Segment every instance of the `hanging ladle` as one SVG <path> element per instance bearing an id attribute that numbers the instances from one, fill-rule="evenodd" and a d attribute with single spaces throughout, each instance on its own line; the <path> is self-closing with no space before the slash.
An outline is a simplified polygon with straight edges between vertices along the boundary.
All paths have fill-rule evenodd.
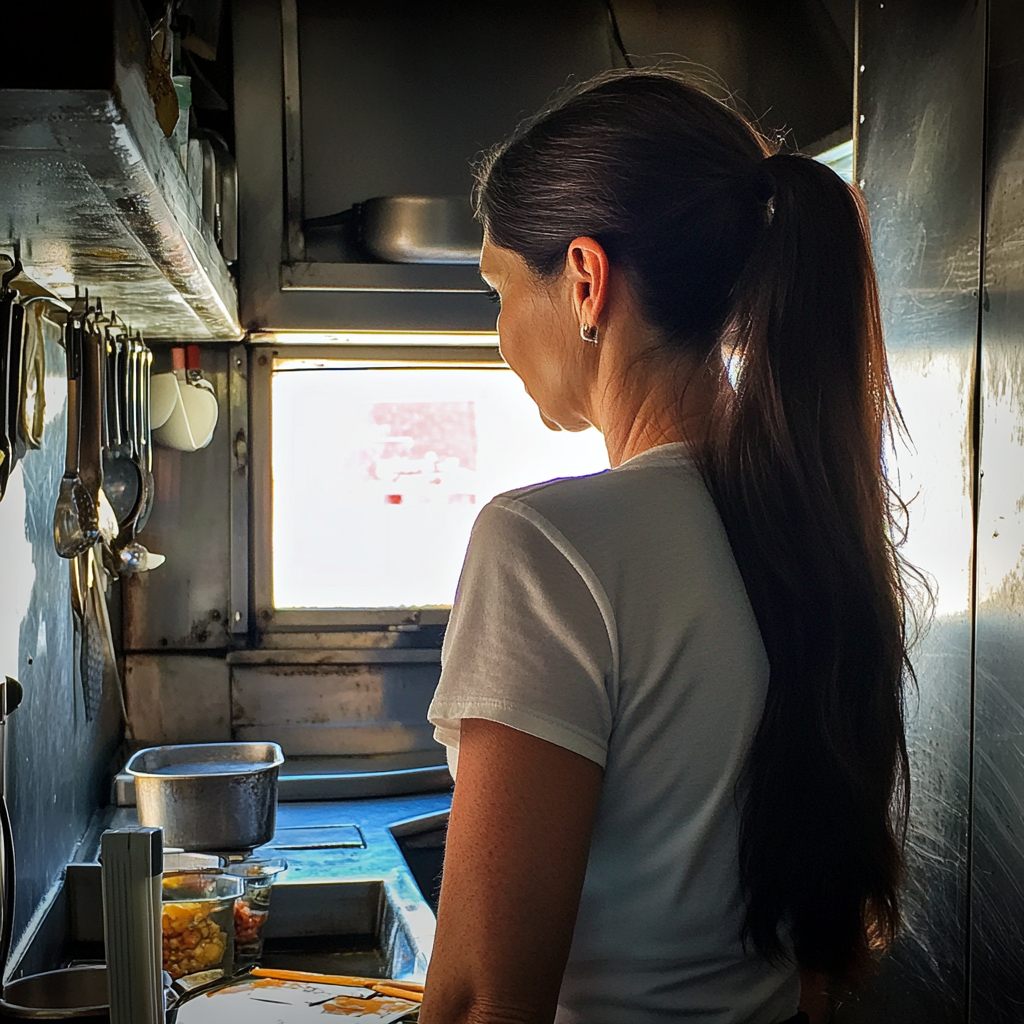
<path id="1" fill-rule="evenodd" d="M 139 500 L 140 476 L 138 468 L 131 458 L 131 446 L 127 436 L 126 406 L 128 401 L 127 374 L 127 344 L 122 338 L 123 328 L 113 313 L 112 323 L 106 330 L 106 356 L 108 387 L 105 415 L 107 436 L 103 456 L 104 488 L 118 519 L 119 525 L 123 530 Z"/>
<path id="2" fill-rule="evenodd" d="M 100 541 L 99 520 L 97 504 L 81 477 L 80 465 L 82 357 L 84 337 L 84 317 L 88 309 L 87 298 L 76 297 L 65 326 L 65 343 L 68 370 L 67 439 L 65 470 L 60 484 L 53 525 L 55 546 L 59 556 L 70 559 L 75 557 Z"/>

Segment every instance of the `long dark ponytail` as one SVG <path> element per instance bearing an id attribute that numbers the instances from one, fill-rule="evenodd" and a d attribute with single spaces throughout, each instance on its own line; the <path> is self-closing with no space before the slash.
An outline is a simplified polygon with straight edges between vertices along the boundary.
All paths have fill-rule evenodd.
<path id="1" fill-rule="evenodd" d="M 797 155 L 777 153 L 740 115 L 670 72 L 614 72 L 579 87 L 489 155 L 478 170 L 477 210 L 493 243 L 516 252 L 543 277 L 561 271 L 569 242 L 581 234 L 596 238 L 631 281 L 663 346 L 714 362 L 729 354 L 736 386 L 724 393 L 708 436 L 694 440 L 694 453 L 727 530 L 768 654 L 771 672 L 766 705 L 746 766 L 741 793 L 740 871 L 747 903 L 745 934 L 765 957 L 781 957 L 790 941 L 801 966 L 845 979 L 857 979 L 897 932 L 909 779 L 903 717 L 904 683 L 908 675 L 905 579 L 896 544 L 898 507 L 884 474 L 885 439 L 897 412 L 890 387 L 864 208 L 859 194 L 823 165 Z"/>

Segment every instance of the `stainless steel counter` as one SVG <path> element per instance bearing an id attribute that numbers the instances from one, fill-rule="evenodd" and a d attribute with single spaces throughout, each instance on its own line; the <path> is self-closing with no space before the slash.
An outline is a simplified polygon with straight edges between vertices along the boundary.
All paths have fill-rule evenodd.
<path id="1" fill-rule="evenodd" d="M 446 764 L 438 763 L 439 751 L 410 751 L 399 754 L 338 757 L 311 757 L 287 758 L 279 774 L 279 798 L 282 803 L 312 801 L 316 802 L 399 796 L 422 793 L 438 793 L 450 790 L 453 783 Z M 119 808 L 136 807 L 134 778 L 123 770 L 114 780 L 113 801 Z"/>
<path id="2" fill-rule="evenodd" d="M 267 935 L 322 934 L 325 927 L 376 934 L 392 977 L 414 980 L 423 980 L 433 945 L 435 917 L 399 847 L 398 838 L 437 830 L 446 823 L 451 801 L 449 792 L 392 798 L 279 804 L 275 842 L 290 845 L 288 832 L 297 837 L 316 829 L 339 837 L 336 845 L 272 851 L 286 858 L 290 867 L 275 889 Z M 93 840 L 82 849 L 67 873 L 67 897 L 72 943 L 95 943 L 103 940 L 97 829 Z M 117 808 L 104 828 L 126 827 L 139 823 L 134 808 Z M 362 838 L 362 846 L 351 840 L 352 835 Z"/>

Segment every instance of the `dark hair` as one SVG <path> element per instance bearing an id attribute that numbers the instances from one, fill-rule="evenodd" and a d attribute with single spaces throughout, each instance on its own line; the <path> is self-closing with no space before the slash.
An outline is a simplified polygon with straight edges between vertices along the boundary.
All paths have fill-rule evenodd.
<path id="1" fill-rule="evenodd" d="M 571 239 L 591 235 L 629 278 L 663 350 L 695 354 L 709 364 L 731 351 L 739 368 L 734 388 L 725 389 L 711 430 L 693 451 L 728 533 L 767 651 L 771 672 L 766 703 L 741 783 L 740 871 L 746 899 L 745 936 L 768 958 L 784 957 L 788 935 L 800 965 L 851 981 L 862 976 L 898 931 L 909 781 L 904 728 L 904 683 L 909 677 L 905 568 L 896 548 L 903 507 L 886 483 L 884 456 L 890 428 L 900 420 L 889 381 L 865 209 L 859 193 L 823 164 L 797 154 L 779 153 L 739 114 L 670 72 L 610 72 L 582 86 L 521 128 L 478 167 L 475 207 L 492 242 L 519 255 L 542 277 L 562 271 Z"/>

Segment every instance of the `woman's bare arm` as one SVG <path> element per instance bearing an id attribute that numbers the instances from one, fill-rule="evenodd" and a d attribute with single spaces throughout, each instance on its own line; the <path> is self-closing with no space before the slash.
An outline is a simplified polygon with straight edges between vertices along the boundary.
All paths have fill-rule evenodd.
<path id="1" fill-rule="evenodd" d="M 551 1024 L 576 918 L 603 775 L 599 765 L 577 754 L 508 727 L 480 719 L 462 721 L 457 780 L 449 826 L 436 939 L 420 1018 L 421 1024 Z"/>

